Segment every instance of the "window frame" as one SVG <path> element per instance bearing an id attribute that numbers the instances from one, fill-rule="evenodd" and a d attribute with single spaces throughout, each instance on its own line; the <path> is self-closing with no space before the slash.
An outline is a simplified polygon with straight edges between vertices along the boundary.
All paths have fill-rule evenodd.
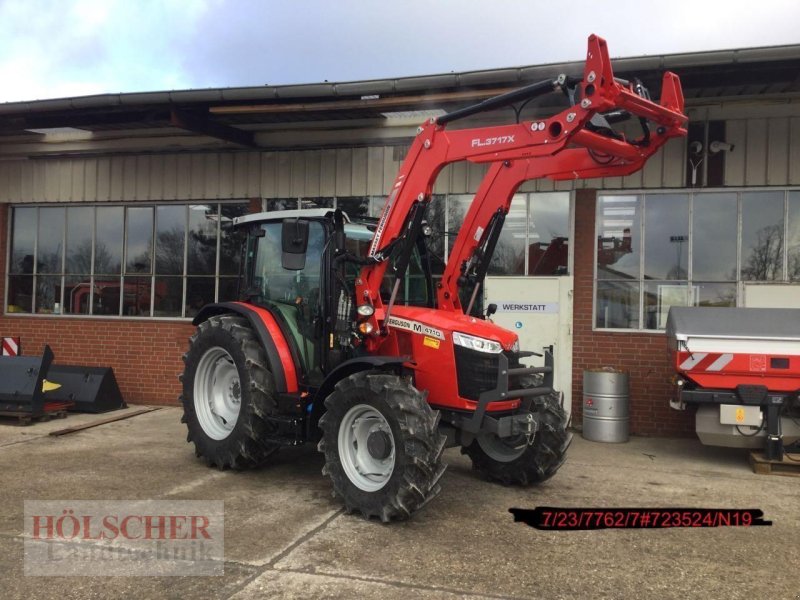
<path id="1" fill-rule="evenodd" d="M 603 333 L 628 333 L 665 334 L 665 329 L 650 329 L 643 326 L 645 322 L 645 284 L 663 280 L 644 279 L 646 235 L 645 226 L 646 222 L 645 215 L 648 196 L 687 194 L 689 198 L 689 238 L 687 278 L 686 282 L 687 290 L 691 290 L 695 282 L 693 270 L 694 238 L 694 204 L 697 196 L 718 193 L 736 194 L 736 279 L 715 281 L 698 280 L 697 283 L 731 284 L 735 289 L 735 306 L 741 306 L 744 300 L 745 285 L 794 285 L 800 287 L 800 281 L 791 281 L 788 266 L 788 250 L 790 194 L 800 192 L 799 186 L 752 187 L 731 187 L 706 188 L 604 189 L 597 190 L 594 216 L 592 282 L 592 332 Z M 600 222 L 597 217 L 601 199 L 603 195 L 614 196 L 640 196 L 642 200 L 639 207 L 641 211 L 639 228 L 640 241 L 639 272 L 638 277 L 628 280 L 639 286 L 639 328 L 597 327 L 598 287 L 599 282 L 619 280 L 598 279 L 598 250 L 596 241 L 600 233 Z M 783 231 L 782 280 L 742 280 L 742 245 L 743 193 L 778 192 L 783 194 Z"/>

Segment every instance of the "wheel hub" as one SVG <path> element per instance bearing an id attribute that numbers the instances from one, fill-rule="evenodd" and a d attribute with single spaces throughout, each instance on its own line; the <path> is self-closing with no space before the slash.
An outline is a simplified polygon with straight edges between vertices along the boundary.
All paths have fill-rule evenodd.
<path id="1" fill-rule="evenodd" d="M 374 458 L 380 460 L 384 460 L 390 456 L 392 449 L 392 444 L 391 440 L 386 432 L 382 430 L 377 430 L 370 433 L 367 442 L 367 448 L 370 455 Z"/>
<path id="2" fill-rule="evenodd" d="M 241 407 L 241 385 L 237 368 L 230 354 L 222 347 L 212 347 L 205 352 L 199 361 L 194 380 L 194 407 L 199 423 L 206 434 L 213 439 L 221 440 L 227 437 L 236 425 Z"/>
<path id="3" fill-rule="evenodd" d="M 350 408 L 340 422 L 338 436 L 338 454 L 343 468 L 349 480 L 358 488 L 367 492 L 376 492 L 385 486 L 393 473 L 395 462 L 395 449 L 394 440 L 389 423 L 382 413 L 371 405 L 359 404 Z"/>

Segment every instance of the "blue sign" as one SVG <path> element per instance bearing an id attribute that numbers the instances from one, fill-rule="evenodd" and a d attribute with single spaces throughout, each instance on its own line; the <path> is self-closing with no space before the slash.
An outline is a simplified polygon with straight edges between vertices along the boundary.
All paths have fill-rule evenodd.
<path id="1" fill-rule="evenodd" d="M 516 321 L 515 323 L 515 327 L 518 329 L 520 329 L 523 327 L 523 323 L 520 321 Z"/>

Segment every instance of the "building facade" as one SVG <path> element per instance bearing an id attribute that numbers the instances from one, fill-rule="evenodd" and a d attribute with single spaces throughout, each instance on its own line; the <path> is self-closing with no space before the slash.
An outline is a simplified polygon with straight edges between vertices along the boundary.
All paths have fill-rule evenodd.
<path id="1" fill-rule="evenodd" d="M 256 211 L 337 206 L 352 214 L 378 215 L 417 123 L 428 116 L 562 70 L 569 72 L 581 65 L 565 65 L 360 83 L 95 97 L 0 105 L 0 264 L 0 335 L 20 337 L 24 354 L 36 354 L 49 343 L 60 363 L 112 366 L 128 403 L 175 404 L 192 315 L 205 303 L 235 299 L 240 254 L 229 224 L 234 217 Z M 775 48 L 619 60 L 618 72 L 642 70 L 656 83 L 665 67 L 677 71 L 685 83 L 690 137 L 671 141 L 638 173 L 628 177 L 570 182 L 529 181 L 514 198 L 484 291 L 484 301 L 500 305 L 496 320 L 518 330 L 523 347 L 556 346 L 558 387 L 571 399 L 574 424 L 581 421 L 582 372 L 607 365 L 631 371 L 632 432 L 670 436 L 693 431 L 692 415 L 669 410 L 672 371 L 662 330 L 671 305 L 800 307 L 800 82 L 800 46 Z M 435 233 L 430 242 L 443 259 L 485 171 L 477 165 L 453 164 L 439 176 L 428 216 Z M 471 124 L 498 123 L 508 115 L 490 114 Z M 530 114 L 548 114 L 547 105 L 530 108 Z"/>

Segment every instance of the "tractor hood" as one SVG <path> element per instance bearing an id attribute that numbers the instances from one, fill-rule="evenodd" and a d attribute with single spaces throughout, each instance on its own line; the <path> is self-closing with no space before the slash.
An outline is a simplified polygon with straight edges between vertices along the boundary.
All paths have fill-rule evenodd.
<path id="1" fill-rule="evenodd" d="M 518 338 L 516 334 L 489 321 L 458 313 L 422 307 L 404 306 L 396 306 L 389 318 L 388 326 L 414 331 L 421 334 L 432 334 L 435 338 L 438 331 L 448 339 L 452 339 L 452 332 L 458 332 L 499 342 L 504 350 L 511 350 Z"/>

